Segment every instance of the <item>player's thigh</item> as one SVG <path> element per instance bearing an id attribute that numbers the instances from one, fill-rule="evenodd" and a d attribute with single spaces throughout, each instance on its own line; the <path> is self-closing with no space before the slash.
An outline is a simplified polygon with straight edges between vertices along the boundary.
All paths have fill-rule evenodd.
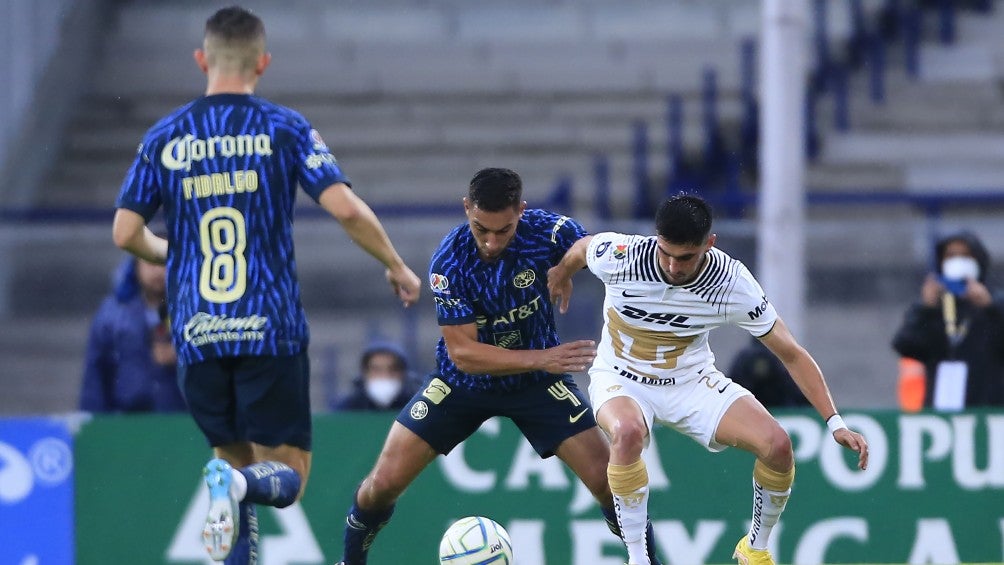
<path id="1" fill-rule="evenodd" d="M 717 435 L 728 411 L 740 400 L 748 397 L 755 401 L 750 392 L 721 373 L 712 369 L 706 369 L 700 379 L 664 386 L 659 400 L 656 404 L 655 418 L 657 422 L 665 424 L 690 437 L 712 452 L 721 451 L 736 444 L 730 442 L 734 439 L 732 433 L 726 430 L 722 436 Z"/>
<path id="2" fill-rule="evenodd" d="M 435 452 L 445 455 L 479 428 L 487 419 L 495 414 L 493 406 L 496 397 L 488 393 L 479 392 L 451 386 L 435 374 L 427 376 L 422 386 L 402 409 L 396 418 L 396 422 L 432 447 Z"/>
<path id="3" fill-rule="evenodd" d="M 234 390 L 231 358 L 220 358 L 179 366 L 178 383 L 193 418 L 211 446 L 215 448 L 239 444 L 245 439 L 238 427 L 237 406 Z M 238 457 L 241 453 L 235 453 L 231 456 Z"/>
<path id="4" fill-rule="evenodd" d="M 715 440 L 721 444 L 740 448 L 753 453 L 759 458 L 766 458 L 777 454 L 776 445 L 787 441 L 787 434 L 763 405 L 752 394 L 740 398 L 731 404 L 721 419 L 716 431 Z"/>
<path id="5" fill-rule="evenodd" d="M 569 375 L 565 375 L 555 380 L 547 380 L 535 383 L 521 390 L 499 395 L 493 399 L 500 415 L 511 418 L 542 459 L 554 455 L 561 444 L 567 440 L 587 430 L 597 431 L 595 419 L 591 406 L 584 394 Z M 601 455 L 606 456 L 605 450 Z"/>
<path id="6" fill-rule="evenodd" d="M 590 373 L 589 396 L 595 411 L 598 424 L 611 439 L 617 440 L 619 428 L 630 429 L 634 435 L 641 434 L 642 444 L 647 446 L 656 411 L 653 400 L 658 400 L 658 395 L 665 386 L 645 385 L 623 377 L 614 372 L 603 369 L 595 368 Z"/>
<path id="7" fill-rule="evenodd" d="M 245 356 L 238 358 L 234 381 L 238 426 L 242 439 L 261 446 L 290 446 L 306 452 L 311 451 L 312 439 L 312 425 L 309 394 L 309 361 L 305 351 L 297 354 L 285 356 Z"/>

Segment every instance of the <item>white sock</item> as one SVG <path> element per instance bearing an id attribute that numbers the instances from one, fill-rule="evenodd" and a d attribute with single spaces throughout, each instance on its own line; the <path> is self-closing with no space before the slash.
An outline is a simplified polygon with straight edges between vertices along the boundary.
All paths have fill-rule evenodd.
<path id="1" fill-rule="evenodd" d="M 615 508 L 623 539 L 628 552 L 628 563 L 635 565 L 649 565 L 646 538 L 647 522 L 648 518 L 647 505 L 649 494 L 649 490 L 647 486 L 627 495 L 613 495 Z"/>
<path id="2" fill-rule="evenodd" d="M 232 467 L 232 475 L 233 479 L 230 486 L 230 493 L 239 501 L 243 501 L 247 492 L 247 478 L 237 469 Z"/>
<path id="3" fill-rule="evenodd" d="M 760 550 L 767 549 L 768 539 L 773 528 L 777 523 L 791 492 L 790 488 L 784 491 L 775 491 L 769 490 L 753 480 L 753 512 L 752 521 L 749 533 L 749 541 L 752 548 Z"/>

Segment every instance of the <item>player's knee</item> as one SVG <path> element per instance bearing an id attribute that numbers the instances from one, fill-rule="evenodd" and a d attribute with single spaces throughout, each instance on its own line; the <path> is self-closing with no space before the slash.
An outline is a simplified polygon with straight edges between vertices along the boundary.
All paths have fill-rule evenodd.
<path id="1" fill-rule="evenodd" d="M 790 437 L 784 429 L 779 426 L 775 426 L 769 439 L 769 448 L 765 458 L 765 463 L 770 467 L 776 470 L 790 469 L 793 464 L 793 449 Z"/>
<path id="2" fill-rule="evenodd" d="M 645 423 L 631 419 L 619 420 L 613 427 L 611 431 L 611 449 L 619 452 L 622 454 L 640 454 L 643 447 L 645 438 L 648 432 Z"/>
<path id="3" fill-rule="evenodd" d="M 407 484 L 393 473 L 377 469 L 368 477 L 362 489 L 361 495 L 365 496 L 370 505 L 382 506 L 393 503 L 397 499 L 407 486 Z"/>

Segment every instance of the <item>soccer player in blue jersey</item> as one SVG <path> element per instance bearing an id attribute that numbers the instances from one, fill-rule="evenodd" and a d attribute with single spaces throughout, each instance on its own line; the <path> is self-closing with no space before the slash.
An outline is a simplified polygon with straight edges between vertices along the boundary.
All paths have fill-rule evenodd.
<path id="1" fill-rule="evenodd" d="M 520 176 L 510 169 L 490 168 L 479 171 L 472 179 L 464 203 L 467 221 L 447 233 L 432 257 L 429 281 L 442 334 L 436 350 L 437 371 L 427 377 L 422 387 L 398 415 L 372 471 L 360 484 L 346 519 L 343 565 L 365 565 L 373 538 L 389 520 L 400 494 L 438 454 L 447 454 L 493 416 L 510 417 L 541 457 L 558 456 L 575 472 L 598 501 L 613 532 L 620 535 L 606 474 L 609 448 L 594 419 L 588 402 L 568 372 L 585 370 L 595 356 L 595 342 L 583 340 L 560 344 L 547 288 L 547 272 L 586 231 L 571 218 L 538 209 L 526 209 Z M 652 563 L 658 563 L 649 526 Z"/>
<path id="2" fill-rule="evenodd" d="M 421 281 L 399 256 L 372 210 L 352 192 L 348 181 L 319 135 L 299 113 L 252 95 L 258 80 L 270 62 L 262 20 L 240 7 L 219 9 L 206 23 L 203 47 L 195 52 L 196 63 L 207 76 L 207 93 L 157 122 L 146 135 L 121 190 L 113 227 L 114 243 L 143 259 L 167 265 L 169 315 L 179 362 L 179 383 L 194 418 L 216 454 L 203 470 L 210 493 L 210 507 L 203 535 L 210 558 L 228 563 L 255 563 L 257 529 L 254 504 L 288 507 L 302 495 L 311 465 L 311 423 L 309 399 L 308 327 L 301 303 L 292 236 L 293 209 L 297 184 L 337 220 L 357 244 L 387 267 L 386 277 L 405 307 L 417 301 Z M 156 237 L 145 225 L 159 209 L 164 209 L 167 238 Z"/>

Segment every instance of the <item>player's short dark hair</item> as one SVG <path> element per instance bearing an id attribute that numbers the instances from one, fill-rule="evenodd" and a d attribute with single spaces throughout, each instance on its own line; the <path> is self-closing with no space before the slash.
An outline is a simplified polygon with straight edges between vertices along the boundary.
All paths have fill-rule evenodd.
<path id="1" fill-rule="evenodd" d="M 670 243 L 685 245 L 700 245 L 704 243 L 711 231 L 712 223 L 712 210 L 705 200 L 693 194 L 681 193 L 668 199 L 661 204 L 656 213 L 656 228 L 657 234 Z"/>
<path id="2" fill-rule="evenodd" d="M 208 45 L 217 50 L 226 50 L 243 52 L 240 55 L 242 67 L 253 67 L 254 61 L 252 54 L 264 50 L 265 36 L 265 30 L 263 21 L 247 9 L 239 6 L 230 6 L 219 10 L 209 17 L 205 26 L 205 37 Z M 211 50 L 208 54 L 211 58 L 214 54 Z"/>
<path id="3" fill-rule="evenodd" d="M 522 182 L 520 177 L 514 170 L 503 168 L 484 168 L 477 172 L 470 182 L 468 196 L 470 203 L 483 211 L 496 212 L 509 208 L 518 208 L 522 200 Z"/>
<path id="4" fill-rule="evenodd" d="M 212 35 L 226 41 L 253 41 L 264 37 L 265 31 L 263 21 L 247 9 L 239 6 L 229 6 L 221 9 L 214 13 L 206 22 L 205 31 L 207 35 Z"/>

